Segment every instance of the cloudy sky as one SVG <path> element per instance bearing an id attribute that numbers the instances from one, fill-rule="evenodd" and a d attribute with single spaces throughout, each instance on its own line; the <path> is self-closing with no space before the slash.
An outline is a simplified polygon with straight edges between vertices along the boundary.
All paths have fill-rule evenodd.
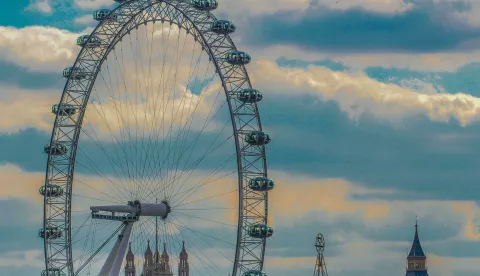
<path id="1" fill-rule="evenodd" d="M 215 15 L 236 22 L 237 32 L 232 36 L 238 47 L 250 53 L 253 59 L 247 67 L 253 83 L 266 96 L 260 107 L 263 124 L 274 140 L 267 148 L 270 175 L 278 184 L 270 194 L 270 211 L 276 234 L 268 243 L 265 272 L 278 276 L 312 274 L 315 263 L 314 237 L 320 232 L 325 236 L 327 245 L 325 252 L 329 274 L 347 276 L 370 275 L 402 275 L 405 271 L 405 259 L 413 240 L 414 220 L 418 216 L 421 241 L 429 260 L 430 276 L 475 276 L 480 270 L 480 174 L 476 164 L 480 157 L 480 147 L 476 142 L 480 137 L 480 84 L 477 80 L 480 70 L 480 0 L 246 0 L 240 1 L 222 0 Z M 43 268 L 43 242 L 36 236 L 42 220 L 42 203 L 37 188 L 43 184 L 46 156 L 41 152 L 49 139 L 53 117 L 49 113 L 50 104 L 58 102 L 65 81 L 61 76 L 62 70 L 74 61 L 80 49 L 74 45 L 78 36 L 92 30 L 96 23 L 91 13 L 98 8 L 116 6 L 113 0 L 16 0 L 3 3 L 0 13 L 0 195 L 0 275 L 37 276 Z"/>

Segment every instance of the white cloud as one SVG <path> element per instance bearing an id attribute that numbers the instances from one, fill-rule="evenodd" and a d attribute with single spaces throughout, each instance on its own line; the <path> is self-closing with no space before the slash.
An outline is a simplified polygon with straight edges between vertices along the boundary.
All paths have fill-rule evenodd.
<path id="1" fill-rule="evenodd" d="M 440 93 L 428 95 L 419 93 L 393 84 L 385 84 L 369 78 L 364 74 L 350 74 L 342 72 L 334 72 L 324 67 L 317 67 L 311 66 L 307 69 L 301 69 L 281 68 L 271 61 L 262 60 L 255 62 L 254 66 L 249 67 L 251 76 L 256 86 L 264 90 L 290 94 L 313 93 L 317 94 L 321 100 L 337 102 L 341 110 L 347 113 L 351 119 L 355 120 L 365 113 L 372 114 L 380 119 L 397 119 L 422 114 L 429 116 L 431 120 L 445 122 L 454 117 L 463 125 L 467 125 L 478 119 L 480 112 L 480 99 L 460 92 L 455 94 Z"/>
<path id="2" fill-rule="evenodd" d="M 79 8 L 84 9 L 93 10 L 102 7 L 106 7 L 111 6 L 116 3 L 112 0 L 74 0 L 75 3 Z"/>
<path id="3" fill-rule="evenodd" d="M 31 267 L 40 269 L 44 266 L 43 255 L 43 251 L 39 250 L 29 250 L 27 251 L 11 251 L 0 254 L 0 267 L 14 267 L 18 268 L 27 267 Z"/>
<path id="4" fill-rule="evenodd" d="M 34 26 L 22 28 L 6 27 L 0 26 L 0 58 L 9 61 L 36 71 L 42 71 L 57 72 L 60 74 L 63 69 L 73 62 L 79 49 L 76 45 L 76 40 L 79 35 L 68 31 L 50 27 Z"/>
<path id="5" fill-rule="evenodd" d="M 75 23 L 78 25 L 89 25 L 87 26 L 95 25 L 97 24 L 97 20 L 96 22 L 91 14 L 87 14 L 76 18 L 75 19 Z"/>
<path id="6" fill-rule="evenodd" d="M 411 3 L 407 3 L 403 0 L 323 0 L 319 1 L 311 0 L 266 0 L 262 1 L 248 0 L 241 1 L 229 0 L 219 2 L 219 11 L 227 13 L 231 18 L 237 18 L 246 13 L 251 14 L 272 14 L 281 11 L 304 11 L 308 9 L 310 5 L 322 5 L 320 6 L 336 10 L 343 10 L 360 7 L 364 9 L 387 14 L 406 12 L 415 6 Z"/>
<path id="7" fill-rule="evenodd" d="M 26 9 L 27 10 L 37 11 L 41 13 L 50 14 L 54 11 L 53 10 L 49 2 L 49 0 L 35 0 L 29 4 Z"/>

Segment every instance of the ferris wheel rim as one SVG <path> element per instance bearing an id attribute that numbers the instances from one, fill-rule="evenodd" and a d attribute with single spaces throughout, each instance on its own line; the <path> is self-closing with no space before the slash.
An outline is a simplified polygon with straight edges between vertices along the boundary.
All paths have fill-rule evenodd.
<path id="1" fill-rule="evenodd" d="M 190 16 L 183 8 L 190 7 L 191 12 L 201 13 L 213 21 L 218 20 L 209 12 L 194 10 L 190 5 L 180 1 L 162 1 L 154 2 L 140 0 L 136 1 L 125 1 L 111 12 L 116 12 L 130 5 L 130 8 L 137 9 L 138 12 L 127 21 L 123 22 L 113 41 L 111 41 L 107 47 L 105 52 L 99 60 L 97 67 L 92 67 L 92 73 L 91 83 L 86 92 L 87 94 L 86 98 L 82 103 L 77 122 L 74 130 L 75 134 L 71 142 L 71 149 L 68 168 L 69 168 L 67 179 L 66 187 L 69 191 L 68 197 L 65 197 L 65 211 L 69 214 L 64 217 L 64 228 L 69 228 L 68 235 L 71 235 L 71 210 L 73 183 L 76 155 L 76 151 L 85 110 L 88 100 L 99 70 L 101 66 L 113 47 L 120 41 L 115 40 L 140 13 L 151 6 L 165 4 L 172 7 L 178 12 L 182 14 L 191 23 L 190 26 L 197 31 L 200 41 L 205 48 L 221 79 L 223 88 L 229 108 L 234 134 L 236 149 L 238 173 L 239 197 L 239 212 L 237 225 L 238 229 L 234 267 L 232 276 L 237 274 L 238 270 L 242 270 L 239 253 L 241 249 L 239 244 L 243 234 L 247 226 L 243 218 L 245 215 L 243 188 L 245 181 L 242 168 L 242 149 L 239 144 L 241 132 L 236 123 L 233 113 L 232 100 L 231 96 L 227 90 L 227 81 L 217 56 L 215 56 L 214 49 L 215 46 L 210 44 L 203 32 L 196 24 Z M 60 116 L 57 112 L 55 119 L 49 146 L 62 142 L 58 139 L 59 132 L 62 132 L 59 125 Z M 48 159 L 46 171 L 45 188 L 51 183 L 52 169 L 54 162 L 55 156 L 50 149 L 48 153 Z M 67 253 L 67 263 L 65 267 L 68 269 L 68 275 L 74 275 L 72 256 L 72 247 L 70 243 Z M 44 198 L 44 217 L 43 230 L 52 225 L 47 222 L 47 209 L 50 205 L 47 195 Z M 74 78 L 69 78 L 62 93 L 59 105 L 66 105 L 65 100 L 71 81 L 75 82 Z M 45 256 L 45 264 L 47 272 L 52 268 L 47 257 L 48 253 L 48 247 L 50 239 L 45 238 L 44 246 Z M 266 244 L 266 238 L 263 238 L 261 244 L 262 251 L 259 257 L 259 269 L 262 270 Z M 77 69 L 80 62 L 81 63 L 82 54 L 89 51 L 88 47 L 85 45 L 79 53 L 72 67 Z M 257 130 L 262 132 L 262 127 L 260 117 L 256 103 L 253 103 L 257 122 Z M 245 77 L 245 81 L 248 88 L 253 89 L 245 66 L 241 65 L 241 70 Z M 264 202 L 264 206 L 263 223 L 267 223 L 268 208 L 267 201 L 267 193 L 265 193 Z M 262 158 L 263 168 L 263 176 L 267 178 L 267 171 L 265 150 L 263 146 L 263 154 Z M 228 34 L 225 38 L 231 46 L 231 50 L 236 51 L 237 48 Z M 94 36 L 106 22 L 102 21 L 97 26 L 90 36 Z M 128 29 L 128 32 L 137 26 L 148 21 L 143 21 Z M 172 23 L 182 27 L 180 23 L 169 21 Z M 71 242 L 71 236 L 67 242 Z"/>

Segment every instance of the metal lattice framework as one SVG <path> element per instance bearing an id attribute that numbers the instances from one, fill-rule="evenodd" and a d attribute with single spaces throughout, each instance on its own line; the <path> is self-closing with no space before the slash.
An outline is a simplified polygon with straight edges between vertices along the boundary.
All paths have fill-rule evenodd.
<path id="1" fill-rule="evenodd" d="M 324 257 L 325 241 L 323 235 L 319 233 L 316 238 L 316 242 L 315 247 L 317 251 L 317 258 L 315 268 L 313 275 L 314 276 L 328 276 L 327 268 L 326 265 Z"/>
<path id="2" fill-rule="evenodd" d="M 51 138 L 46 171 L 45 190 L 50 186 L 60 187 L 63 191 L 62 195 L 54 197 L 44 196 L 44 224 L 42 230 L 44 234 L 45 263 L 47 275 L 75 275 L 72 257 L 72 194 L 77 148 L 85 112 L 90 95 L 101 66 L 117 43 L 132 30 L 143 24 L 150 22 L 169 22 L 178 26 L 194 37 L 208 55 L 216 69 L 221 81 L 230 112 L 237 154 L 239 207 L 237 241 L 232 276 L 239 275 L 247 271 L 262 271 L 266 242 L 266 238 L 253 238 L 247 234 L 249 226 L 259 223 L 267 225 L 268 208 L 267 203 L 267 191 L 255 191 L 248 188 L 248 181 L 257 177 L 267 177 L 265 145 L 251 145 L 245 141 L 245 136 L 252 131 L 261 131 L 262 127 L 256 103 L 246 103 L 239 100 L 238 95 L 242 90 L 252 88 L 246 69 L 243 65 L 233 65 L 227 62 L 226 55 L 237 49 L 229 36 L 215 33 L 209 30 L 216 19 L 210 12 L 197 9 L 191 4 L 184 1 L 173 1 L 133 0 L 124 2 L 112 11 L 116 20 L 103 20 L 95 29 L 89 39 L 95 36 L 102 40 L 97 47 L 83 46 L 73 66 L 73 71 L 80 70 L 85 73 L 84 78 L 76 78 L 74 74 L 69 77 L 62 94 L 59 106 L 72 106 L 79 112 L 68 112 L 64 109 L 60 110 L 56 116 Z"/>

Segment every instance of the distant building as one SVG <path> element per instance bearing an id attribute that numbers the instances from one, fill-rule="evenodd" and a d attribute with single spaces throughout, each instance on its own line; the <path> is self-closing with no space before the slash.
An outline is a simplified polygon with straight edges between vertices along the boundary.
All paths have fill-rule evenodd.
<path id="1" fill-rule="evenodd" d="M 155 253 L 154 255 L 150 247 L 150 241 L 148 241 L 147 248 L 144 255 L 143 271 L 140 276 L 174 276 L 169 262 L 169 256 L 167 252 L 166 243 L 164 243 L 163 253 L 160 255 L 157 242 L 156 247 Z M 178 276 L 189 276 L 189 272 L 188 255 L 186 251 L 184 241 L 183 243 L 182 250 L 179 257 L 178 272 Z M 132 251 L 130 243 L 128 254 L 126 255 L 125 276 L 136 276 L 135 257 Z"/>
<path id="2" fill-rule="evenodd" d="M 418 234 L 418 222 L 416 222 L 415 227 L 415 234 L 412 246 L 407 258 L 407 263 L 406 276 L 428 276 L 427 258 L 421 246 Z"/>

